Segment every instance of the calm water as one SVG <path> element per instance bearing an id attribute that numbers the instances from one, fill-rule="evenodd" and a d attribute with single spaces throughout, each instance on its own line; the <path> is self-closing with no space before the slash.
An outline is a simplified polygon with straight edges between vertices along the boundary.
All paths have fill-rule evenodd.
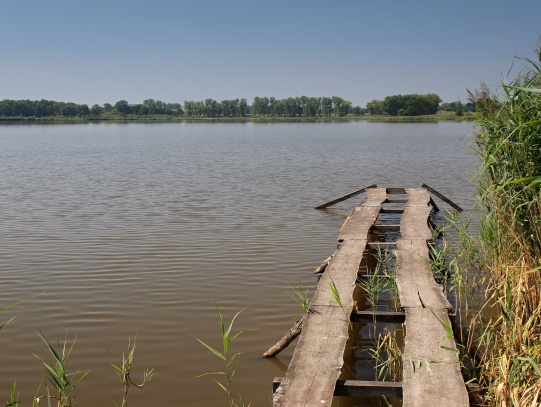
<path id="1" fill-rule="evenodd" d="M 36 332 L 41 329 L 48 339 L 77 336 L 71 367 L 92 370 L 77 391 L 80 406 L 106 406 L 118 399 L 122 389 L 108 363 L 115 362 L 131 336 L 137 335 L 135 378 L 146 366 L 156 368 L 155 377 L 144 390 L 130 389 L 130 406 L 225 406 L 224 393 L 208 378 L 194 378 L 200 373 L 222 369 L 217 359 L 193 339 L 194 335 L 219 347 L 219 325 L 214 306 L 218 304 L 227 319 L 243 308 L 235 327 L 248 330 L 233 347 L 243 353 L 237 367 L 236 390 L 255 406 L 270 406 L 272 377 L 283 375 L 293 352 L 290 348 L 273 360 L 265 360 L 259 355 L 284 334 L 300 313 L 300 307 L 287 295 L 288 285 L 315 286 L 312 270 L 334 251 L 339 228 L 352 207 L 363 198 L 359 196 L 325 211 L 314 211 L 313 206 L 374 182 L 381 186 L 419 186 L 424 182 L 448 196 L 465 208 L 472 207 L 474 190 L 469 181 L 475 160 L 462 137 L 472 132 L 472 123 L 438 123 L 404 124 L 355 122 L 347 123 L 215 123 L 35 125 L 0 125 L 0 270 L 3 305 L 41 294 L 24 304 L 0 313 L 2 322 L 17 314 L 17 318 L 0 334 L 0 383 L 16 380 L 23 405 L 28 405 L 41 380 L 40 363 L 33 353 L 47 358 L 47 351 Z"/>

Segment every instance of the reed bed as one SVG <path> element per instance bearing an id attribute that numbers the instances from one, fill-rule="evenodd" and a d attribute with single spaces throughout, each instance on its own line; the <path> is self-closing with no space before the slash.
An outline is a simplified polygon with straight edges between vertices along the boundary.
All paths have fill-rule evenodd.
<path id="1" fill-rule="evenodd" d="M 469 96 L 476 103 L 478 114 L 478 128 L 475 133 L 475 149 L 481 160 L 481 167 L 477 178 L 479 202 L 484 211 L 480 220 L 479 243 L 475 245 L 475 237 L 465 234 L 463 226 L 454 225 L 458 232 L 454 258 L 452 262 L 455 285 L 460 301 L 462 328 L 460 335 L 471 356 L 466 366 L 472 367 L 468 373 L 479 385 L 481 391 L 475 402 L 479 406 L 539 406 L 541 402 L 541 192 L 541 57 L 539 62 L 524 58 L 517 58 L 526 67 L 511 81 L 503 81 L 497 92 L 484 85 Z M 479 300 L 481 295 L 481 307 L 471 307 L 472 298 Z"/>

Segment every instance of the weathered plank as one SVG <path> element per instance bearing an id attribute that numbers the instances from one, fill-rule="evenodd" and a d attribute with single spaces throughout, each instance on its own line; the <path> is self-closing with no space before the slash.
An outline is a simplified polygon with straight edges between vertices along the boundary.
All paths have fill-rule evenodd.
<path id="1" fill-rule="evenodd" d="M 405 312 L 378 311 L 355 311 L 351 313 L 351 322 L 370 322 L 376 320 L 377 322 L 396 323 L 403 323 L 405 320 Z"/>
<path id="2" fill-rule="evenodd" d="M 448 315 L 451 306 L 443 293 L 442 288 L 435 281 L 430 267 L 427 241 L 433 237 L 428 225 L 428 219 L 432 209 L 429 205 L 430 196 L 426 188 L 406 189 L 409 197 L 401 221 L 401 238 L 397 243 L 395 252 L 397 260 L 397 286 L 401 305 L 406 315 L 405 322 L 405 346 L 403 358 L 404 369 L 403 376 L 403 407 L 432 405 L 443 406 L 468 406 L 468 400 L 466 388 L 461 375 L 458 359 L 454 351 L 456 349 L 454 340 L 445 327 L 451 327 Z"/>
<path id="3" fill-rule="evenodd" d="M 372 184 L 370 185 L 365 187 L 348 194 L 328 202 L 318 206 L 314 208 L 317 209 L 323 209 L 348 199 L 364 192 L 368 189 L 372 188 L 376 188 L 377 184 Z"/>
<path id="4" fill-rule="evenodd" d="M 368 381 L 352 380 L 338 380 L 335 388 L 334 395 L 337 396 L 372 397 L 380 397 L 385 396 L 391 398 L 402 398 L 402 384 L 398 382 Z M 273 381 L 273 392 L 275 392 L 282 381 L 282 377 L 276 377 Z"/>
<path id="5" fill-rule="evenodd" d="M 384 188 L 372 188 L 367 190 L 367 196 L 360 206 L 356 207 L 347 218 L 339 233 L 339 241 L 347 239 L 352 239 L 366 238 L 368 231 L 375 221 L 380 210 L 382 204 L 385 200 L 386 192 Z"/>
<path id="6" fill-rule="evenodd" d="M 405 188 L 386 188 L 387 195 L 388 194 L 406 194 Z"/>
<path id="7" fill-rule="evenodd" d="M 451 326 L 446 309 L 435 310 L 427 308 L 406 309 L 406 326 L 405 345 L 403 359 L 403 407 L 413 407 L 435 406 L 442 407 L 462 407 L 469 406 L 468 394 L 460 370 L 458 358 L 454 352 L 456 348 L 454 339 L 450 337 L 444 325 Z"/>
<path id="8" fill-rule="evenodd" d="M 340 232 L 341 245 L 327 265 L 326 271 L 321 278 L 310 305 L 309 313 L 305 316 L 301 334 L 285 377 L 274 396 L 274 406 L 331 406 L 335 387 L 343 365 L 343 354 L 349 334 L 349 318 L 353 304 L 352 297 L 363 253 L 367 243 L 367 233 L 378 215 L 380 207 L 386 196 L 385 189 L 368 189 L 368 195 L 359 208 L 355 208 L 344 224 Z M 331 286 L 339 293 L 340 305 L 335 301 Z"/>

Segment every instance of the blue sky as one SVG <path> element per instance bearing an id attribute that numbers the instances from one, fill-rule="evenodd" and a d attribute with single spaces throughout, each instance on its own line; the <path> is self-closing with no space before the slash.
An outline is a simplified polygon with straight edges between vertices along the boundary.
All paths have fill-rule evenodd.
<path id="1" fill-rule="evenodd" d="M 532 57 L 536 41 L 541 32 L 541 0 L 426 1 L 302 0 L 247 1 L 119 0 L 0 0 L 0 99 L 47 99 L 92 104 L 114 103 L 121 99 L 137 104 L 148 98 L 181 103 L 186 100 L 247 98 L 250 104 L 254 96 L 340 96 L 361 106 L 374 99 L 383 99 L 386 95 L 414 93 L 437 93 L 445 101 L 466 100 L 466 88 L 475 89 L 481 81 L 495 85 L 507 71 L 516 55 Z"/>

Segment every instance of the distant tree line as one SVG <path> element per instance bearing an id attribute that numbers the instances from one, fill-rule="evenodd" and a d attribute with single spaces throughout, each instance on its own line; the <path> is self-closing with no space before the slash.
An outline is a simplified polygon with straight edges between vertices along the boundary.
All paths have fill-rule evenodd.
<path id="1" fill-rule="evenodd" d="M 137 115 L 170 115 L 175 116 L 182 115 L 183 111 L 179 103 L 166 103 L 158 100 L 148 99 L 141 104 L 130 105 L 127 101 L 123 100 L 118 101 L 114 106 L 109 103 L 104 103 L 103 106 L 96 104 L 89 108 L 87 104 L 81 104 L 61 102 L 46 100 L 35 101 L 27 100 L 13 100 L 5 99 L 0 102 L 0 116 L 9 117 L 41 117 L 56 116 L 71 117 L 94 116 L 121 114 L 126 115 L 130 114 Z"/>
<path id="2" fill-rule="evenodd" d="M 429 115 L 436 114 L 442 101 L 438 95 L 430 93 L 432 94 L 420 95 L 416 94 L 400 95 L 386 96 L 383 101 L 377 100 L 370 101 L 366 106 L 368 113 L 379 115 L 402 116 L 410 116 Z"/>
<path id="3" fill-rule="evenodd" d="M 0 116 L 7 117 L 35 117 L 39 118 L 51 116 L 72 117 L 103 117 L 119 115 L 133 115 L 138 116 L 157 115 L 199 117 L 243 117 L 247 115 L 260 116 L 305 117 L 326 117 L 337 116 L 341 117 L 351 114 L 358 116 L 364 114 L 364 110 L 358 106 L 352 108 L 352 103 L 338 96 L 326 97 L 312 97 L 302 96 L 283 99 L 277 99 L 273 97 L 255 97 L 253 103 L 249 105 L 247 99 L 237 99 L 217 101 L 211 98 L 199 101 L 186 100 L 183 107 L 180 103 L 167 103 L 159 100 L 147 99 L 141 104 L 130 104 L 125 100 L 120 100 L 113 105 L 107 102 L 102 105 L 95 104 L 90 107 L 85 104 L 70 103 L 47 100 L 34 101 L 28 100 L 11 100 L 7 99 L 0 101 Z"/>
<path id="4" fill-rule="evenodd" d="M 50 116 L 71 117 L 87 117 L 104 118 L 122 115 L 146 116 L 155 115 L 197 117 L 243 117 L 247 115 L 262 117 L 266 116 L 283 117 L 342 117 L 348 115 L 360 116 L 366 113 L 375 115 L 406 116 L 431 115 L 436 114 L 438 110 L 453 111 L 459 116 L 465 111 L 475 111 L 475 105 L 471 103 L 463 104 L 459 102 L 443 103 L 437 94 L 420 95 L 419 94 L 386 96 L 383 100 L 374 100 L 368 103 L 364 109 L 357 106 L 353 107 L 351 102 L 337 96 L 327 97 L 310 97 L 304 96 L 279 99 L 272 97 L 255 97 L 251 105 L 244 99 L 223 100 L 219 102 L 211 98 L 199 101 L 186 100 L 183 107 L 180 103 L 167 103 L 159 100 L 147 99 L 140 104 L 130 104 L 125 100 L 120 100 L 113 105 L 109 103 L 91 105 L 61 102 L 46 100 L 35 101 L 27 100 L 11 100 L 7 99 L 0 101 L 0 117 L 46 117 Z"/>

